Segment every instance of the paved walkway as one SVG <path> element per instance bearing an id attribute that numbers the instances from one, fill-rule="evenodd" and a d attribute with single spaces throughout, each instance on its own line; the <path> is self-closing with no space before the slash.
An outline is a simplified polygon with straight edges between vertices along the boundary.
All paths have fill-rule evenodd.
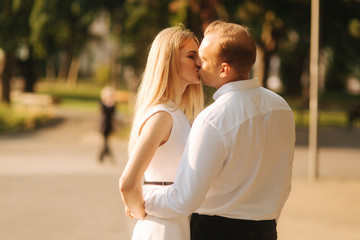
<path id="1" fill-rule="evenodd" d="M 122 140 L 113 137 L 111 143 L 117 162 L 116 166 L 108 162 L 102 165 L 97 163 L 97 156 L 102 140 L 96 131 L 97 115 L 57 109 L 56 113 L 64 119 L 54 127 L 42 129 L 28 133 L 0 137 L 0 239 L 9 240 L 95 240 L 130 239 L 131 234 L 135 221 L 126 218 L 123 211 L 124 207 L 118 192 L 118 179 L 126 163 L 127 143 Z M 299 129 L 298 134 L 294 166 L 293 189 L 279 222 L 279 240 L 313 240 L 360 240 L 360 129 L 352 131 L 334 129 L 328 129 L 320 132 L 320 180 L 311 183 L 307 179 L 307 164 L 306 131 Z"/>

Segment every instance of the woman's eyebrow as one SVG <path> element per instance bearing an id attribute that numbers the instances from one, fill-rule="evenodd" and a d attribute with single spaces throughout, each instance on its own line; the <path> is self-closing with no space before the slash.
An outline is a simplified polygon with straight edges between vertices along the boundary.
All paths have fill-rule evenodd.
<path id="1" fill-rule="evenodd" d="M 197 51 L 191 50 L 189 51 L 188 52 L 188 53 L 192 53 L 197 54 Z"/>

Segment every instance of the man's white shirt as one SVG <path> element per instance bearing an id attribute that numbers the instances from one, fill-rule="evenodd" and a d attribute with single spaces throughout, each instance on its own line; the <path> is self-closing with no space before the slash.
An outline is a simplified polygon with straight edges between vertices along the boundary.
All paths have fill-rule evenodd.
<path id="1" fill-rule="evenodd" d="M 290 192 L 295 139 L 295 130 L 293 114 L 285 100 L 275 93 L 260 86 L 257 78 L 227 83 L 217 90 L 214 95 L 215 102 L 201 112 L 194 122 L 179 166 L 174 184 L 170 186 L 143 186 L 146 213 L 158 217 L 171 218 L 188 215 L 195 211 L 200 214 L 215 215 L 238 219 L 258 220 L 277 219 Z"/>

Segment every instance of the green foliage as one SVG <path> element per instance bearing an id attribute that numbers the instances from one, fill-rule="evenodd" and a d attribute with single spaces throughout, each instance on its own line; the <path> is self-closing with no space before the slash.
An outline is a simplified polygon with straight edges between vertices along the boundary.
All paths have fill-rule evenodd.
<path id="1" fill-rule="evenodd" d="M 44 82 L 40 82 L 38 85 L 38 92 L 40 93 L 47 94 L 51 95 L 60 106 L 75 109 L 85 110 L 95 112 L 93 111 L 98 111 L 98 105 L 100 96 L 100 92 L 102 88 L 103 84 L 89 84 L 80 82 L 76 88 L 69 88 L 65 85 L 59 84 L 55 84 Z"/>
<path id="2" fill-rule="evenodd" d="M 0 3 L 0 47 L 7 52 L 14 52 L 20 43 L 27 40 L 30 30 L 28 22 L 29 17 L 32 8 L 33 0 L 14 0 L 1 0 Z"/>
<path id="3" fill-rule="evenodd" d="M 31 42 L 35 48 L 35 53 L 40 57 L 44 57 L 61 49 L 68 51 L 76 56 L 82 50 L 90 36 L 88 29 L 98 10 L 98 5 L 91 4 L 89 1 L 77 0 L 54 0 L 50 1 L 42 0 L 34 0 L 34 7 L 29 20 L 31 28 Z"/>
<path id="4" fill-rule="evenodd" d="M 338 0 L 334 1 L 329 1 L 321 5 L 321 23 L 320 36 L 322 36 L 320 44 L 324 47 L 330 48 L 332 53 L 332 57 L 327 74 L 327 88 L 330 90 L 344 90 L 344 84 L 346 83 L 347 79 L 350 74 L 360 78 L 359 66 L 360 58 L 359 54 L 360 50 L 360 32 L 359 28 L 360 16 L 359 14 L 360 10 L 360 2 L 356 1 L 349 1 Z"/>
<path id="5" fill-rule="evenodd" d="M 119 52 L 117 61 L 123 65 L 130 65 L 136 69 L 136 73 L 140 76 L 145 66 L 148 47 L 158 32 L 164 28 L 178 24 L 183 23 L 197 34 L 200 39 L 204 28 L 212 20 L 221 19 L 249 26 L 258 46 L 270 54 L 277 54 L 281 59 L 281 76 L 286 92 L 292 94 L 298 94 L 302 93 L 301 74 L 308 69 L 308 65 L 310 41 L 310 0 L 276 0 L 272 1 L 260 0 L 195 1 L 179 0 L 166 0 L 162 1 L 150 0 L 7 0 L 0 0 L 0 47 L 7 52 L 15 53 L 19 46 L 27 46 L 34 54 L 30 56 L 45 62 L 41 66 L 46 66 L 45 61 L 51 57 L 56 66 L 55 71 L 59 72 L 63 65 L 68 68 L 71 58 L 80 54 L 89 40 L 97 39 L 89 31 L 89 27 L 99 12 L 105 9 L 110 15 L 113 38 L 118 40 Z M 360 2 L 356 0 L 335 0 L 331 1 L 320 1 L 320 47 L 328 53 L 326 81 L 326 91 L 342 91 L 349 75 L 360 78 L 360 16 Z M 93 71 L 98 82 L 104 82 L 108 77 L 108 70 L 101 66 L 100 69 Z M 60 65 L 58 56 L 64 53 L 69 61 Z M 38 74 L 42 75 L 45 70 L 40 70 Z"/>
<path id="6" fill-rule="evenodd" d="M 123 21 L 122 42 L 124 51 L 122 57 L 125 64 L 130 64 L 135 67 L 139 75 L 141 74 L 145 65 L 147 52 L 149 46 L 158 32 L 164 28 L 169 26 L 169 15 L 168 8 L 169 0 L 163 1 L 132 0 L 131 0 L 125 2 L 123 12 Z"/>
<path id="7" fill-rule="evenodd" d="M 23 107 L 15 106 L 10 107 L 6 105 L 0 105 L 0 134 L 13 133 L 26 130 L 32 130 L 47 123 L 52 120 L 51 116 L 42 112 L 38 113 L 31 113 L 30 109 L 28 109 Z"/>
<path id="8" fill-rule="evenodd" d="M 347 112 L 341 111 L 329 111 L 323 110 L 325 111 L 320 111 L 319 114 L 318 123 L 320 127 L 343 127 L 343 128 L 348 126 L 348 119 Z M 307 110 L 294 110 L 295 123 L 297 127 L 308 127 L 309 125 L 309 111 Z"/>
<path id="9" fill-rule="evenodd" d="M 96 83 L 100 83 L 101 84 L 106 85 L 107 82 L 109 82 L 110 76 L 110 66 L 107 64 L 99 64 L 96 69 L 94 78 Z"/>

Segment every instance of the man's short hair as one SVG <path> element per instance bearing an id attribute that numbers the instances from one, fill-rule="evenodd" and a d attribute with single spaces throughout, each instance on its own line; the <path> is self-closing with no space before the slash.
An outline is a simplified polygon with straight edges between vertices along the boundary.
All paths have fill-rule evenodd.
<path id="1" fill-rule="evenodd" d="M 217 44 L 214 48 L 216 54 L 219 62 L 218 63 L 226 62 L 232 66 L 235 67 L 236 71 L 242 72 L 245 71 L 249 71 L 255 62 L 256 58 L 256 46 L 254 41 L 247 27 L 237 24 L 232 23 L 228 23 L 218 20 L 211 23 L 205 30 L 204 35 L 211 34 L 218 34 Z"/>

